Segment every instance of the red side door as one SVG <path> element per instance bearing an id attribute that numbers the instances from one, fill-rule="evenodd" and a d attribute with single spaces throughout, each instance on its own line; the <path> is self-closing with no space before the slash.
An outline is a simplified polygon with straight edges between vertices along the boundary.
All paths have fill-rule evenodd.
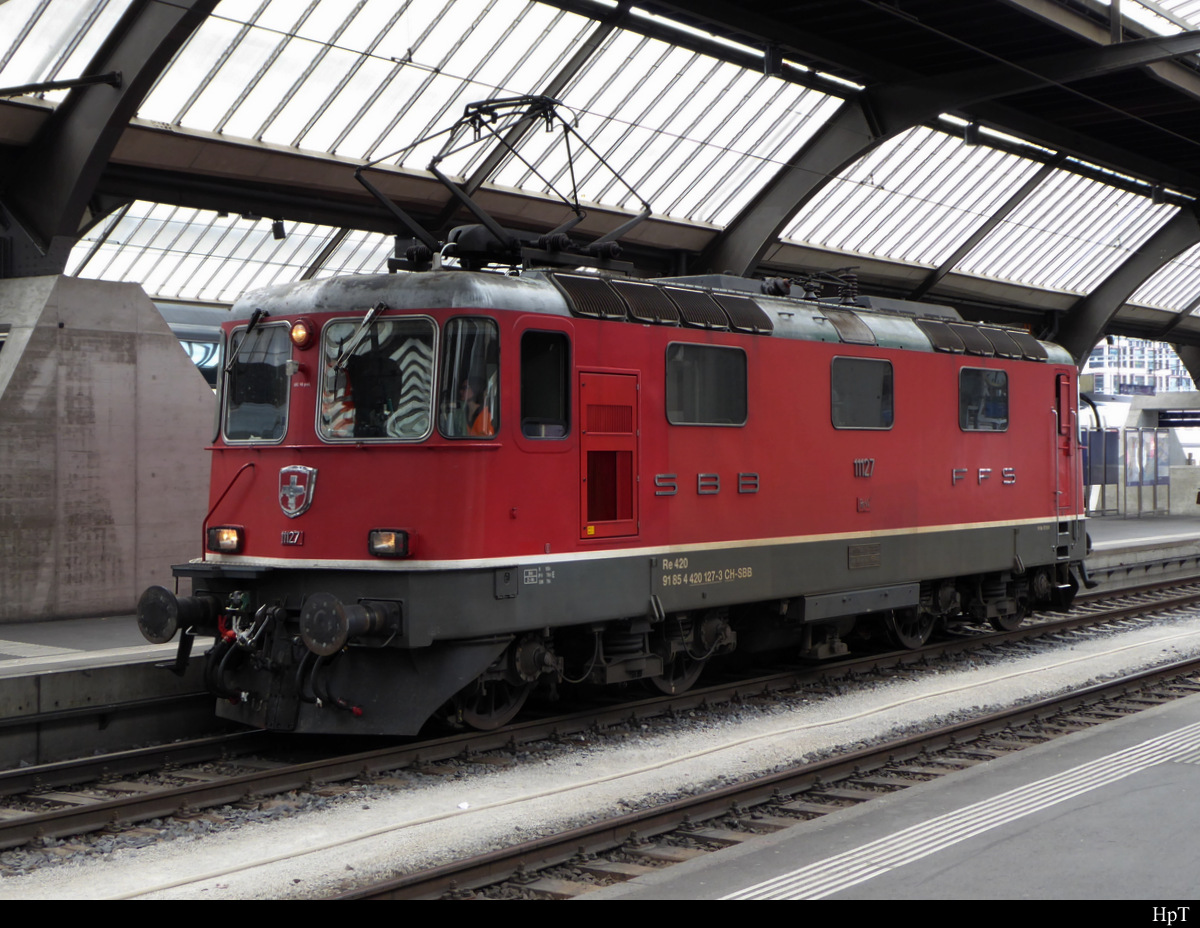
<path id="1" fill-rule="evenodd" d="M 581 539 L 636 535 L 638 531 L 637 485 L 638 397 L 638 378 L 636 374 L 616 374 L 581 371 L 579 375 L 579 421 L 581 425 L 580 497 L 581 505 Z"/>

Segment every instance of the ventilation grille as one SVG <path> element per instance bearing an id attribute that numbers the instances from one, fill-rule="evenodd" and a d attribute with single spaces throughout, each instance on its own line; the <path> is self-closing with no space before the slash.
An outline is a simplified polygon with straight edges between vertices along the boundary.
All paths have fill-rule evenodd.
<path id="1" fill-rule="evenodd" d="M 666 295 L 661 288 L 650 283 L 613 280 L 612 287 L 624 300 L 629 308 L 629 316 L 636 321 L 648 323 L 678 325 L 680 320 L 679 312 L 675 305 Z"/>
<path id="2" fill-rule="evenodd" d="M 605 319 L 624 319 L 626 315 L 625 304 L 604 278 L 580 275 L 555 274 L 550 276 L 563 292 L 573 313 L 580 316 Z"/>
<path id="3" fill-rule="evenodd" d="M 931 320 L 917 319 L 916 324 L 927 335 L 936 351 L 940 351 L 961 354 L 966 350 L 960 337 L 951 330 L 946 323 Z"/>
<path id="4" fill-rule="evenodd" d="M 877 343 L 875 335 L 867 325 L 854 312 L 833 309 L 822 307 L 821 311 L 832 322 L 843 342 L 851 344 L 873 345 Z"/>
<path id="5" fill-rule="evenodd" d="M 734 330 L 748 333 L 767 334 L 773 332 L 773 324 L 770 318 L 752 298 L 734 295 L 713 293 L 713 298 L 725 312 Z"/>
<path id="6" fill-rule="evenodd" d="M 980 332 L 975 328 L 969 325 L 950 323 L 949 327 L 962 341 L 967 353 L 977 355 L 989 357 L 993 356 L 995 352 L 992 343 Z"/>
<path id="7" fill-rule="evenodd" d="M 1006 358 L 1023 358 L 1023 351 L 1011 337 L 1008 333 L 996 328 L 982 327 L 980 330 L 983 334 L 993 345 L 996 355 Z"/>
<path id="8" fill-rule="evenodd" d="M 707 292 L 667 286 L 664 291 L 678 307 L 680 315 L 685 325 L 693 327 L 726 330 L 730 328 L 729 320 L 722 309 Z"/>
<path id="9" fill-rule="evenodd" d="M 595 404 L 586 406 L 586 430 L 591 433 L 628 434 L 633 432 L 633 414 L 632 407 L 625 405 Z"/>

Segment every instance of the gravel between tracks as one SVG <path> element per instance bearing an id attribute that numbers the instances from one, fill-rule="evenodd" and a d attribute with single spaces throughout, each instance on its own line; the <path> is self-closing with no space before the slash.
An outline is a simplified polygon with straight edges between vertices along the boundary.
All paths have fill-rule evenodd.
<path id="1" fill-rule="evenodd" d="M 440 774 L 397 773 L 401 785 L 371 785 L 334 796 L 282 797 L 254 810 L 226 810 L 184 822 L 163 822 L 159 834 L 139 828 L 123 834 L 0 853 L 0 899 L 79 898 L 270 899 L 323 897 L 356 883 L 441 862 L 653 802 L 877 741 L 898 729 L 913 730 L 1048 695 L 1122 673 L 1200 654 L 1200 614 L 1192 612 L 1077 642 L 1043 642 L 1026 648 L 1029 653 L 974 656 L 971 667 L 921 675 L 920 679 L 864 680 L 844 687 L 844 694 L 767 708 L 744 707 L 685 718 L 644 731 L 596 739 L 567 750 L 534 751 L 511 766 L 455 765 Z"/>

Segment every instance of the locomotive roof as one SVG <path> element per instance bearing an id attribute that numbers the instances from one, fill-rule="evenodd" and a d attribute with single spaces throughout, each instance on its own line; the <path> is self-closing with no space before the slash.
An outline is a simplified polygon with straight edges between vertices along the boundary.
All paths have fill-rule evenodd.
<path id="1" fill-rule="evenodd" d="M 520 276 L 452 269 L 414 273 L 341 276 L 270 287 L 245 294 L 232 308 L 232 318 L 246 318 L 257 308 L 273 316 L 362 311 L 380 303 L 397 310 L 461 309 L 529 313 L 743 332 L 755 335 L 925 351 L 935 351 L 1074 364 L 1067 351 L 1052 343 L 1040 341 L 1024 331 L 965 321 L 947 306 L 865 296 L 848 303 L 763 294 L 761 281 L 723 275 L 639 280 L 547 271 L 524 271 Z"/>

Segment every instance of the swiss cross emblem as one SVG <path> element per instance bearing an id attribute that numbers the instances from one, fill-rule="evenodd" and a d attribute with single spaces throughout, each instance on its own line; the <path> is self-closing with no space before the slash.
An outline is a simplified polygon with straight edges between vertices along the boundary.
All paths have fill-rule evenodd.
<path id="1" fill-rule="evenodd" d="M 312 502 L 317 472 L 316 468 L 298 465 L 281 468 L 279 475 L 278 501 L 283 513 L 290 518 L 298 517 L 308 509 Z"/>

